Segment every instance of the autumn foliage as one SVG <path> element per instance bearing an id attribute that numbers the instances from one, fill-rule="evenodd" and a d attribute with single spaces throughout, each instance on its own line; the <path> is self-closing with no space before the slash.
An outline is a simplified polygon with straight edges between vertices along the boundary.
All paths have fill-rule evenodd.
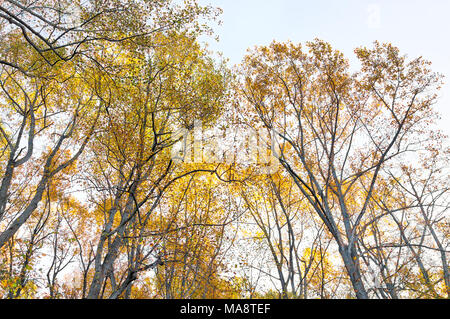
<path id="1" fill-rule="evenodd" d="M 433 110 L 443 78 L 423 57 L 410 59 L 391 44 L 375 42 L 371 48 L 362 47 L 355 50 L 361 68 L 352 72 L 347 58 L 328 43 L 318 39 L 302 44 L 276 42 L 250 50 L 240 65 L 233 69 L 202 45 L 199 37 L 213 35 L 212 26 L 221 10 L 191 1 L 128 1 L 0 0 L 0 298 L 8 298 L 360 298 L 450 298 L 449 243 L 449 142 L 434 126 L 439 115 Z M 249 128 L 254 135 L 243 137 L 241 127 Z"/>

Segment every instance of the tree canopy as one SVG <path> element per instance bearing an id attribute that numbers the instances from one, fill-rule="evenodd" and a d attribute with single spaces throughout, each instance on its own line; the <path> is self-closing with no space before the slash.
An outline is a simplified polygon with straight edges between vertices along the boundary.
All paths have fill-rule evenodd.
<path id="1" fill-rule="evenodd" d="M 320 38 L 301 44 L 275 41 L 248 51 L 241 64 L 231 69 L 224 58 L 208 50 L 200 39 L 212 35 L 221 9 L 200 5 L 197 1 L 123 0 L 44 0 L 26 1 L 0 0 L 0 298 L 111 298 L 383 298 L 450 298 L 449 244 L 449 150 L 447 138 L 437 130 L 435 104 L 444 77 L 431 69 L 431 63 L 422 57 L 410 58 L 392 44 L 375 42 L 372 47 L 355 48 L 359 69 L 353 72 L 347 57 Z"/>

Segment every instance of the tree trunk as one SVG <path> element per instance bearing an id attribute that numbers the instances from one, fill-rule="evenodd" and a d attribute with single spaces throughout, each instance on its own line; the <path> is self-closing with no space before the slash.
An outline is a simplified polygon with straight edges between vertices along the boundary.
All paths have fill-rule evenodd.
<path id="1" fill-rule="evenodd" d="M 340 246 L 339 251 L 343 259 L 346 269 L 351 281 L 353 288 L 358 299 L 368 299 L 368 295 L 364 285 L 360 271 L 359 262 L 355 253 L 349 250 L 347 245 L 345 245 L 341 247 Z"/>

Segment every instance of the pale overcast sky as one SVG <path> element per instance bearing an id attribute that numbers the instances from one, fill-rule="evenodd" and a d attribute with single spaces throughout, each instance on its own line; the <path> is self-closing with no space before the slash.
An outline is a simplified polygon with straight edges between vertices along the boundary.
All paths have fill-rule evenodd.
<path id="1" fill-rule="evenodd" d="M 437 106 L 443 118 L 440 126 L 446 134 L 450 134 L 450 0 L 375 0 L 371 1 L 357 0 L 318 0 L 314 1 L 288 0 L 201 0 L 200 3 L 221 7 L 224 11 L 222 17 L 223 25 L 215 29 L 220 38 L 218 43 L 210 41 L 210 49 L 223 52 L 224 56 L 230 59 L 231 65 L 240 63 L 248 47 L 268 44 L 273 40 L 282 41 L 289 40 L 303 43 L 317 37 L 331 43 L 337 49 L 343 52 L 350 61 L 354 61 L 353 49 L 362 45 L 370 46 L 373 41 L 390 42 L 400 48 L 401 52 L 406 53 L 411 57 L 421 56 L 433 62 L 433 69 L 445 75 L 445 85 L 440 93 L 441 97 Z"/>

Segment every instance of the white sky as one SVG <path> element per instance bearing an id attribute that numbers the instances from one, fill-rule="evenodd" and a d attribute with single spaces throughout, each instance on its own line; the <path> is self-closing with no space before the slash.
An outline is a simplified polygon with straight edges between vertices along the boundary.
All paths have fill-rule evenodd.
<path id="1" fill-rule="evenodd" d="M 326 0 L 239 0 L 200 0 L 200 3 L 221 7 L 224 11 L 222 17 L 223 25 L 214 29 L 220 38 L 218 43 L 209 40 L 210 49 L 222 52 L 226 58 L 230 59 L 231 65 L 240 63 L 248 48 L 258 45 L 268 45 L 272 40 L 283 41 L 303 42 L 319 38 L 331 43 L 333 47 L 343 52 L 351 63 L 355 61 L 353 49 L 360 46 L 371 46 L 373 41 L 390 42 L 411 58 L 422 56 L 433 63 L 433 70 L 444 74 L 446 83 L 440 93 L 440 100 L 436 106 L 442 116 L 439 126 L 448 136 L 450 133 L 450 1 L 446 0 Z"/>

